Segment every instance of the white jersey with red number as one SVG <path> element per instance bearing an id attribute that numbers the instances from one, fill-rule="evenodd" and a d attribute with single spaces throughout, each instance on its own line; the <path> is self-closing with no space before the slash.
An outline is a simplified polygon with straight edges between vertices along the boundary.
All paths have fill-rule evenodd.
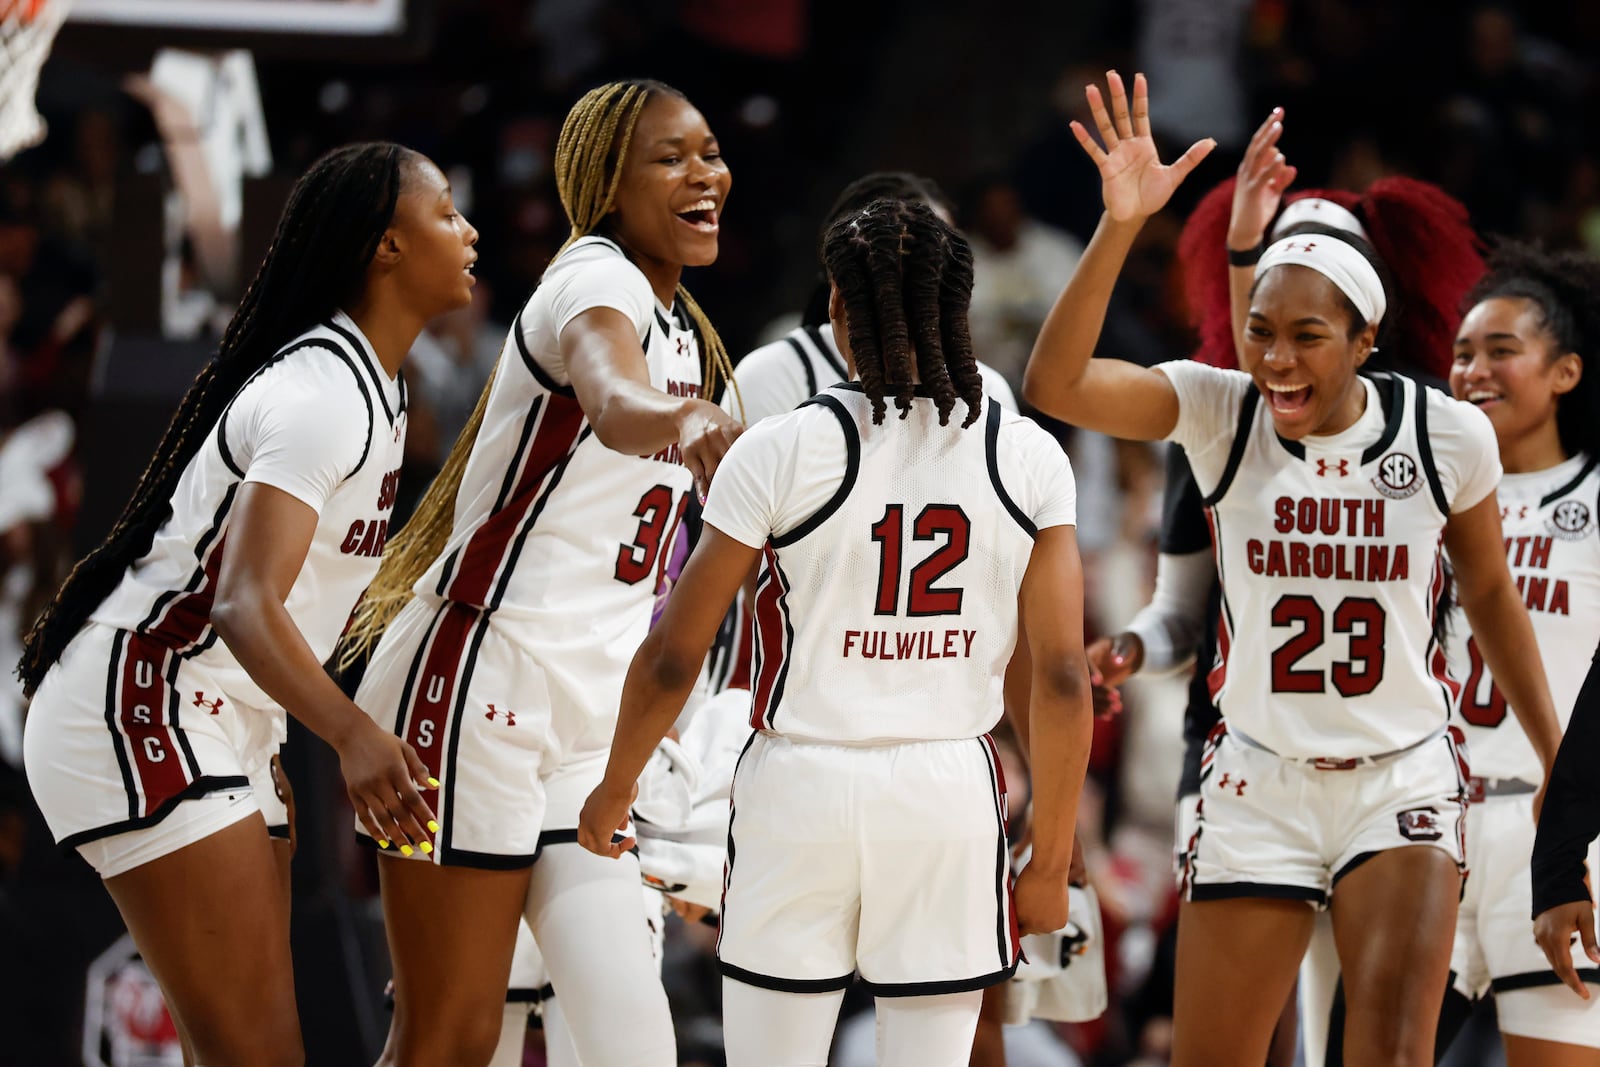
<path id="1" fill-rule="evenodd" d="M 1493 429 L 1482 412 L 1401 376 L 1362 377 L 1366 409 L 1353 425 L 1340 433 L 1291 441 L 1279 437 L 1250 375 L 1183 361 L 1160 365 L 1179 395 L 1180 418 L 1169 439 L 1185 447 L 1207 507 L 1224 594 L 1211 690 L 1231 729 L 1286 757 L 1340 759 L 1391 752 L 1420 742 L 1447 722 L 1453 687 L 1434 625 L 1444 581 L 1442 538 L 1448 517 L 1477 505 L 1494 490 L 1500 471 Z"/>
<path id="2" fill-rule="evenodd" d="M 675 444 L 652 456 L 628 456 L 610 450 L 595 437 L 574 392 L 560 353 L 560 332 L 579 315 L 594 308 L 615 309 L 628 317 L 645 352 L 651 386 L 671 396 L 698 397 L 702 387 L 699 343 L 680 310 L 661 307 L 642 272 L 610 240 L 587 236 L 557 257 L 512 326 L 489 396 L 487 409 L 456 497 L 454 527 L 446 549 L 415 586 L 416 593 L 489 610 L 539 662 L 550 678 L 552 699 L 590 714 L 597 743 L 608 744 L 626 668 L 648 629 L 652 600 L 693 485 Z"/>
<path id="3" fill-rule="evenodd" d="M 892 404 L 883 425 L 872 425 L 870 402 L 856 382 L 832 387 L 791 413 L 765 420 L 738 439 L 719 468 L 705 510 L 705 523 L 764 554 L 755 607 L 758 642 L 751 725 L 797 738 L 844 743 L 873 743 L 977 737 L 991 728 L 1001 715 L 1002 675 L 1015 645 L 1018 594 L 1038 529 L 1075 523 L 1075 490 L 1069 463 L 1057 443 L 1031 421 L 1003 411 L 987 397 L 978 422 L 962 430 L 967 406 L 958 401 L 947 426 L 940 427 L 933 400 L 919 395 L 903 422 Z"/>
<path id="4" fill-rule="evenodd" d="M 376 572 L 386 539 L 403 456 L 406 420 L 404 379 L 389 377 L 356 324 L 341 312 L 288 344 L 240 389 L 181 476 L 172 498 L 172 513 L 155 536 L 150 551 L 130 567 L 119 586 L 92 615 L 96 622 L 149 635 L 205 668 L 233 700 L 253 708 L 274 708 L 210 627 L 210 613 L 235 503 L 243 483 L 261 483 L 286 492 L 318 512 L 317 527 L 303 565 L 284 606 L 318 659 L 330 656 L 357 600 Z"/>
<path id="5" fill-rule="evenodd" d="M 1596 508 L 1600 498 L 1600 460 L 1581 453 L 1555 467 L 1539 472 L 1502 475 L 1498 497 L 1510 570 L 1528 609 L 1559 722 L 1564 732 L 1600 630 L 1600 535 L 1597 531 Z M 1543 780 L 1543 769 L 1530 743 L 1485 665 L 1464 613 L 1457 605 L 1452 614 L 1448 649 L 1451 674 L 1463 682 L 1454 717 L 1467 736 L 1474 776 L 1488 778 L 1518 778 L 1535 784 Z"/>

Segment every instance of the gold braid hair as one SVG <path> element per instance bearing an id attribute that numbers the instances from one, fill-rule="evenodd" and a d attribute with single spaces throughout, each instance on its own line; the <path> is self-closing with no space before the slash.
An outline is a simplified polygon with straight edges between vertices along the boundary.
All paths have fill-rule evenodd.
<path id="1" fill-rule="evenodd" d="M 612 82 L 588 91 L 569 111 L 557 140 L 554 163 L 558 194 L 572 229 L 553 260 L 582 237 L 598 231 L 613 207 L 624 164 L 640 113 L 656 93 L 682 94 L 656 81 Z M 444 550 L 454 526 L 454 507 L 470 454 L 480 430 L 491 389 L 505 355 L 505 349 L 442 468 L 402 530 L 387 543 L 379 571 L 353 615 L 338 650 L 337 665 L 345 670 L 369 655 L 386 628 L 412 596 L 412 588 Z M 724 344 L 699 306 L 680 283 L 676 292 L 701 340 L 705 360 L 702 395 L 713 395 L 719 376 L 733 386 L 742 413 L 743 407 Z"/>

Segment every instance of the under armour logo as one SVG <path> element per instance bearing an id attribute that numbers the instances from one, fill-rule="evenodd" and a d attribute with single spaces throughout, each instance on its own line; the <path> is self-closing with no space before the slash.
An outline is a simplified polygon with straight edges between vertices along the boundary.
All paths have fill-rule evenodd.
<path id="1" fill-rule="evenodd" d="M 1310 253 L 1318 244 L 1314 241 L 1309 241 L 1300 243 L 1291 243 L 1284 246 L 1284 251 L 1289 252 L 1297 252 Z"/>
<path id="2" fill-rule="evenodd" d="M 403 426 L 399 424 L 396 424 L 393 429 L 393 441 L 397 443 L 400 442 L 403 435 Z"/>
<path id="3" fill-rule="evenodd" d="M 1508 506 L 1502 506 L 1501 511 L 1502 522 L 1510 519 L 1514 512 L 1516 518 L 1520 521 L 1524 521 L 1528 518 L 1529 507 L 1526 505 L 1522 505 L 1515 508 Z"/>
<path id="4" fill-rule="evenodd" d="M 1317 463 L 1317 476 L 1322 477 L 1327 477 L 1331 471 L 1342 477 L 1349 475 L 1349 459 L 1341 459 L 1335 464 L 1330 464 L 1326 459 L 1318 458 Z"/>
<path id="5" fill-rule="evenodd" d="M 686 338 L 680 336 L 675 339 L 676 346 L 678 355 L 686 357 L 690 355 L 688 342 Z"/>
<path id="6" fill-rule="evenodd" d="M 217 715 L 225 702 L 221 697 L 213 701 L 208 701 L 205 697 L 203 691 L 195 691 L 195 698 L 191 706 L 210 708 L 210 715 Z"/>
<path id="7" fill-rule="evenodd" d="M 487 705 L 489 710 L 485 713 L 485 718 L 491 721 L 495 720 L 497 715 L 504 716 L 505 725 L 510 726 L 515 726 L 516 722 L 514 712 L 508 710 L 502 711 L 498 709 L 492 703 Z"/>
<path id="8" fill-rule="evenodd" d="M 1219 788 L 1226 788 L 1231 785 L 1236 790 L 1236 796 L 1242 796 L 1248 781 L 1242 779 L 1235 781 L 1231 780 L 1231 773 L 1225 773 L 1218 784 Z"/>

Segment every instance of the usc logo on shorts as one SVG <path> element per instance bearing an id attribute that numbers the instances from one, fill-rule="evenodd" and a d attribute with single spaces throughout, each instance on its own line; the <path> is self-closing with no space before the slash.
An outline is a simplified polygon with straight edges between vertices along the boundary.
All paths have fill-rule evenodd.
<path id="1" fill-rule="evenodd" d="M 1398 829 L 1402 836 L 1411 841 L 1436 841 L 1442 838 L 1444 831 L 1440 828 L 1437 809 L 1430 807 L 1405 810 L 1397 814 Z"/>

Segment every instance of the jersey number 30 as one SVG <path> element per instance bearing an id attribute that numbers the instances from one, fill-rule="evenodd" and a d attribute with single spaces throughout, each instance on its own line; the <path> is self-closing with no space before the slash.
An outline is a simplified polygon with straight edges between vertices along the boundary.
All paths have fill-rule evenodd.
<path id="1" fill-rule="evenodd" d="M 1332 628 L 1335 633 L 1349 635 L 1349 660 L 1334 662 L 1326 673 L 1340 694 L 1348 698 L 1372 693 L 1381 681 L 1384 673 L 1384 631 L 1386 616 L 1381 604 L 1370 598 L 1353 597 L 1342 600 L 1332 612 Z M 1304 595 L 1284 595 L 1272 607 L 1271 622 L 1274 628 L 1299 626 L 1299 630 L 1274 651 L 1271 658 L 1272 691 L 1279 693 L 1323 693 L 1326 688 L 1325 671 L 1297 668 L 1298 662 L 1325 642 L 1325 613 L 1316 598 Z"/>
<path id="2" fill-rule="evenodd" d="M 641 520 L 633 543 L 620 545 L 613 577 L 626 584 L 636 584 L 652 574 L 659 566 L 664 569 L 671 554 L 669 534 L 676 529 L 688 502 L 687 493 L 678 498 L 674 507 L 674 491 L 666 485 L 657 485 L 646 491 L 631 514 Z"/>
<path id="3" fill-rule="evenodd" d="M 909 616 L 932 616 L 958 614 L 961 610 L 964 590 L 960 587 L 941 587 L 934 584 L 968 557 L 971 531 L 970 521 L 958 505 L 928 504 L 912 522 L 912 537 L 918 541 L 942 540 L 943 544 L 910 570 L 905 614 Z M 871 538 L 880 546 L 880 563 L 874 611 L 876 615 L 899 615 L 903 565 L 904 505 L 890 503 L 881 519 L 871 527 Z"/>

